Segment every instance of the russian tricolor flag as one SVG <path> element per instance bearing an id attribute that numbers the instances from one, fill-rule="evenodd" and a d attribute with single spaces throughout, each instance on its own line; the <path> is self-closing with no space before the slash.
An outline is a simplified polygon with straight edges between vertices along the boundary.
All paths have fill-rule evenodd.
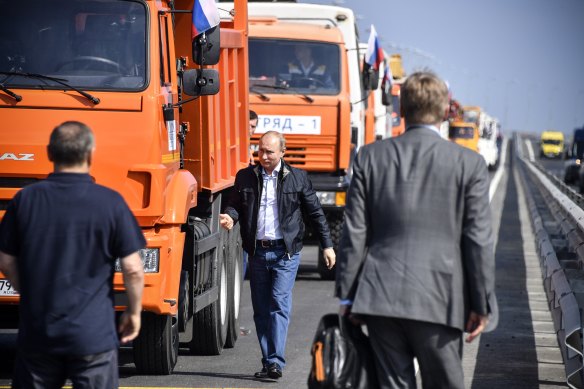
<path id="1" fill-rule="evenodd" d="M 391 90 L 392 82 L 393 78 L 391 70 L 390 65 L 387 61 L 384 61 L 384 72 L 383 76 L 382 83 L 381 85 L 384 91 L 388 92 Z"/>
<path id="2" fill-rule="evenodd" d="M 197 36 L 216 26 L 220 23 L 220 16 L 216 4 L 214 0 L 195 0 L 193 7 L 192 18 L 192 36 L 193 40 Z"/>
<path id="3" fill-rule="evenodd" d="M 365 62 L 371 66 L 375 70 L 379 70 L 381 62 L 384 60 L 383 50 L 382 49 L 379 42 L 376 31 L 373 25 L 371 25 L 370 34 L 368 42 L 368 45 L 365 57 Z"/>

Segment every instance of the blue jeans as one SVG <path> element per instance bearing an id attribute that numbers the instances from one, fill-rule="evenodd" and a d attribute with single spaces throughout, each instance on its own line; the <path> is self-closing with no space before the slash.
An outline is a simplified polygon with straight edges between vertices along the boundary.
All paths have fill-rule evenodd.
<path id="1" fill-rule="evenodd" d="M 265 367 L 273 363 L 278 363 L 282 369 L 285 365 L 284 355 L 290 315 L 292 306 L 292 292 L 300 260 L 300 253 L 288 256 L 284 245 L 267 248 L 257 247 L 255 254 L 249 262 L 250 284 L 255 326 L 262 354 L 262 363 Z"/>

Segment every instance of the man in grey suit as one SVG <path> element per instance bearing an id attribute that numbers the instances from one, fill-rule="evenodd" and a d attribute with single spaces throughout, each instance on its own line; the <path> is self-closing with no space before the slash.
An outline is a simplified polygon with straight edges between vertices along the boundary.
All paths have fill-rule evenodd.
<path id="1" fill-rule="evenodd" d="M 471 342 L 485 329 L 489 315 L 496 310 L 494 291 L 494 252 L 488 191 L 489 181 L 486 163 L 478 153 L 441 139 L 438 128 L 448 110 L 448 92 L 446 84 L 432 73 L 424 71 L 410 75 L 401 88 L 401 107 L 407 128 L 402 136 L 373 143 L 362 148 L 355 159 L 345 214 L 345 223 L 339 253 L 335 295 L 341 299 L 341 312 L 363 320 L 367 326 L 374 352 L 381 388 L 411 388 L 416 386 L 413 359 L 417 358 L 424 388 L 463 388 L 462 353 L 462 333 L 468 331 L 467 342 Z"/>

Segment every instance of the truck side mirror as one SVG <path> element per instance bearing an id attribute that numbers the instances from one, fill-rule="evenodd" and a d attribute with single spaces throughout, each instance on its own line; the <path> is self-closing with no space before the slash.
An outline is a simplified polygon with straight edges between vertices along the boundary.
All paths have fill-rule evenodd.
<path id="1" fill-rule="evenodd" d="M 220 52 L 220 30 L 219 26 L 215 26 L 204 33 L 200 34 L 193 39 L 192 44 L 192 56 L 196 64 L 201 65 L 214 65 L 219 62 Z"/>
<path id="2" fill-rule="evenodd" d="M 184 93 L 190 96 L 197 96 L 214 95 L 219 92 L 219 72 L 215 69 L 188 69 L 183 74 L 183 89 Z"/>
<path id="3" fill-rule="evenodd" d="M 379 82 L 379 70 L 375 70 L 371 69 L 370 70 L 371 75 L 369 79 L 370 81 L 369 89 L 371 90 L 375 90 L 378 88 Z"/>
<path id="4" fill-rule="evenodd" d="M 364 88 L 367 90 L 376 90 L 379 82 L 379 71 L 374 70 L 370 68 L 368 69 L 364 69 L 362 73 L 363 81 Z"/>
<path id="5" fill-rule="evenodd" d="M 391 88 L 383 88 L 382 86 L 381 91 L 381 99 L 382 105 L 387 106 L 389 106 L 388 107 L 392 105 L 392 100 L 393 100 L 391 92 Z"/>

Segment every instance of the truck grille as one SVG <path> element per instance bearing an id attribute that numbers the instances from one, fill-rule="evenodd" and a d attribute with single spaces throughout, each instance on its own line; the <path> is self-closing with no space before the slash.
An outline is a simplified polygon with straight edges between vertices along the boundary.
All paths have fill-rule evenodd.
<path id="1" fill-rule="evenodd" d="M 20 189 L 26 186 L 34 183 L 40 181 L 40 179 L 36 178 L 12 177 L 0 177 L 0 189 L 4 188 L 11 189 Z M 7 208 L 10 201 L 9 199 L 2 199 L 0 202 L 0 211 L 5 211 Z"/>
<path id="2" fill-rule="evenodd" d="M 32 178 L 10 177 L 0 177 L 0 188 L 22 188 L 26 186 L 35 183 L 41 180 L 37 178 Z"/>

